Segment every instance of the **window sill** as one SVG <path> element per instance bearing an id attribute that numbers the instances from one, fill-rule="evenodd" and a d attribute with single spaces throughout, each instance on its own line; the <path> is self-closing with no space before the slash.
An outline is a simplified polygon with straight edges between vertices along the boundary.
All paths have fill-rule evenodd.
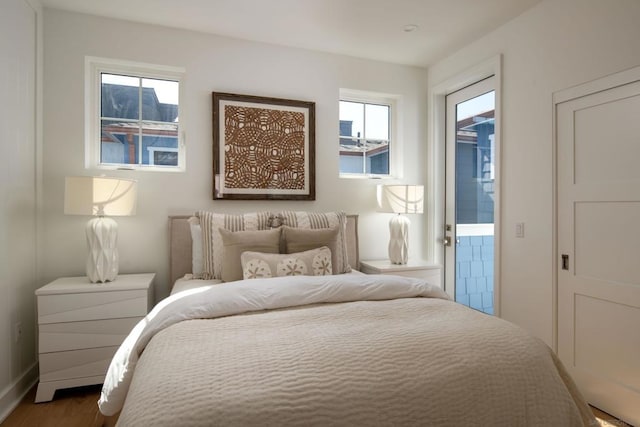
<path id="1" fill-rule="evenodd" d="M 147 166 L 143 165 L 118 165 L 115 164 L 111 165 L 92 165 L 86 169 L 90 169 L 103 171 L 107 170 L 116 171 L 130 171 L 155 172 L 180 173 L 186 172 L 186 168 L 182 167 L 164 167 L 151 165 Z"/>
<path id="2" fill-rule="evenodd" d="M 357 179 L 380 180 L 391 180 L 398 179 L 394 176 L 390 175 L 375 175 L 355 174 L 339 174 L 339 178 L 342 179 Z"/>

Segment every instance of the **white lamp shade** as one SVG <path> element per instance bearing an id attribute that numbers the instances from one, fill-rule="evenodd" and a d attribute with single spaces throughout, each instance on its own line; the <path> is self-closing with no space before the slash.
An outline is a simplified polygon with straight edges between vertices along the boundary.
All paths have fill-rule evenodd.
<path id="1" fill-rule="evenodd" d="M 77 177 L 65 177 L 65 190 L 64 213 L 78 215 L 121 216 L 135 215 L 137 198 L 137 181 L 129 179 L 106 177 L 75 176 Z"/>
<path id="2" fill-rule="evenodd" d="M 419 214 L 423 213 L 424 205 L 424 187 L 421 185 L 379 185 L 377 189 L 378 195 L 378 207 L 381 212 L 412 214 Z"/>

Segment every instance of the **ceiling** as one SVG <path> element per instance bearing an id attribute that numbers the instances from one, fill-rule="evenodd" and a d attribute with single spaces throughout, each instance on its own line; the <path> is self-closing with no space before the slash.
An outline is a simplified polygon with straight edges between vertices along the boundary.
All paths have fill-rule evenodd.
<path id="1" fill-rule="evenodd" d="M 40 0 L 47 7 L 204 32 L 237 38 L 340 54 L 395 63 L 426 67 L 517 16 L 542 0 L 141 0 Z M 404 31 L 406 25 L 417 25 L 417 30 L 410 32 Z"/>

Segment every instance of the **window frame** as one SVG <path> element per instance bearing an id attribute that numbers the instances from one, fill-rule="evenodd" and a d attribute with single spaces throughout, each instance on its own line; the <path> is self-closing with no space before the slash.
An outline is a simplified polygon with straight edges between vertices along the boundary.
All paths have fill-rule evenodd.
<path id="1" fill-rule="evenodd" d="M 339 92 L 338 113 L 340 110 L 340 102 L 351 102 L 363 104 L 380 105 L 389 107 L 389 142 L 388 146 L 389 164 L 389 174 L 355 173 L 341 172 L 339 163 L 339 178 L 362 179 L 394 179 L 399 177 L 400 167 L 399 168 L 400 154 L 399 129 L 398 120 L 399 114 L 400 96 L 396 95 L 341 88 Z M 338 128 L 338 141 L 342 137 Z M 362 139 L 367 139 L 365 134 Z M 338 125 L 341 122 L 339 118 Z M 339 145 L 338 150 L 341 150 Z"/>
<path id="2" fill-rule="evenodd" d="M 185 68 L 114 59 L 85 56 L 85 169 L 114 170 L 158 171 L 167 172 L 186 172 L 186 145 L 185 120 L 184 83 L 186 72 Z M 174 81 L 178 83 L 179 98 L 178 105 L 178 149 L 178 166 L 168 166 L 149 164 L 125 164 L 101 163 L 101 79 L 101 73 L 131 76 L 131 77 Z M 164 151 L 168 151 L 164 146 Z"/>

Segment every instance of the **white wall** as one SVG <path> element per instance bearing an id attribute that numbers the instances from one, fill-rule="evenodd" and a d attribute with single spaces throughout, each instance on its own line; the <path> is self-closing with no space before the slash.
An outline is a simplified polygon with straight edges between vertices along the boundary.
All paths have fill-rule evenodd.
<path id="1" fill-rule="evenodd" d="M 424 183 L 426 174 L 423 165 L 426 154 L 426 73 L 424 69 L 389 64 L 221 37 L 217 36 L 46 9 L 45 13 L 44 124 L 44 190 L 43 271 L 46 281 L 60 276 L 84 274 L 85 245 L 84 228 L 86 218 L 63 215 L 64 176 L 99 172 L 84 169 L 84 56 L 88 55 L 187 67 L 186 93 L 187 173 L 173 173 L 115 171 L 109 174 L 137 178 L 139 182 L 138 216 L 116 219 L 119 225 L 120 271 L 125 272 L 157 272 L 156 297 L 165 296 L 168 290 L 168 248 L 167 215 L 188 214 L 200 209 L 233 212 L 288 209 L 321 211 L 338 210 L 360 214 L 361 258 L 385 258 L 388 239 L 387 223 L 390 215 L 375 213 L 375 185 L 381 181 L 338 179 L 338 105 L 339 87 L 401 95 L 401 128 L 404 156 L 402 183 Z M 218 91 L 312 101 L 316 101 L 316 202 L 212 201 L 212 91 Z M 412 255 L 419 258 L 425 250 L 423 218 L 416 216 L 412 220 Z"/>
<path id="2" fill-rule="evenodd" d="M 9 413 L 36 378 L 35 359 L 35 306 L 34 291 L 37 286 L 37 228 L 38 188 L 36 184 L 39 173 L 38 168 L 37 117 L 39 95 L 38 88 L 39 35 L 38 26 L 39 7 L 36 3 L 23 0 L 9 0 L 3 2 L 0 17 L 0 252 L 0 422 Z M 14 333 L 16 324 L 21 324 L 22 334 L 16 343 Z"/>
<path id="3" fill-rule="evenodd" d="M 553 340 L 553 269 L 552 249 L 554 244 L 552 235 L 553 215 L 552 93 L 559 90 L 612 73 L 640 65 L 640 3 L 636 0 L 546 0 L 522 15 L 429 68 L 429 87 L 434 86 L 497 54 L 503 54 L 502 83 L 502 216 L 501 303 L 502 317 L 521 325 L 550 344 Z M 525 222 L 526 235 L 524 239 L 515 238 L 515 222 Z"/>

